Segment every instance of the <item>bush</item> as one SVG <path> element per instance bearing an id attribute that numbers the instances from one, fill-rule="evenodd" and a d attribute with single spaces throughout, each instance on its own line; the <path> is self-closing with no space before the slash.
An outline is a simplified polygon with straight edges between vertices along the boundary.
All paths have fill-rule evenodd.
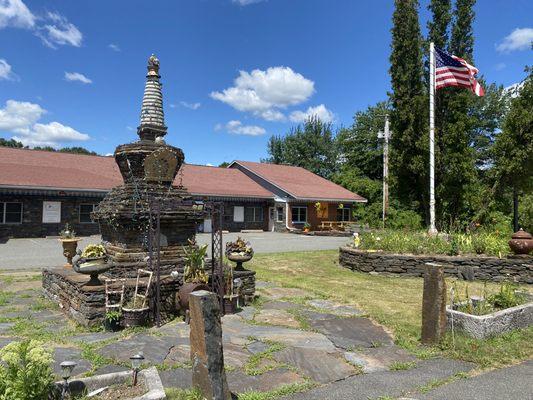
<path id="1" fill-rule="evenodd" d="M 419 230 L 422 226 L 422 219 L 420 215 L 416 212 L 411 210 L 397 210 L 390 207 L 386 222 L 387 227 L 393 229 Z"/>
<path id="2" fill-rule="evenodd" d="M 519 221 L 520 225 L 525 231 L 529 232 L 533 232 L 533 192 L 528 194 L 520 197 L 519 204 Z"/>
<path id="3" fill-rule="evenodd" d="M 30 341 L 12 342 L 0 350 L 0 360 L 4 363 L 0 365 L 0 400 L 47 400 L 52 392 L 53 384 L 53 376 L 51 368 L 52 359 L 50 351 L 44 349 L 37 341 L 29 340 Z"/>

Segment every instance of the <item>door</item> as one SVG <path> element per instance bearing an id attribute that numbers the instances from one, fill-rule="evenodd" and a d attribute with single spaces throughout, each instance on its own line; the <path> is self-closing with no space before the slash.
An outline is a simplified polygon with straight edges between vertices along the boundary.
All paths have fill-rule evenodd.
<path id="1" fill-rule="evenodd" d="M 274 231 L 275 221 L 275 208 L 273 207 L 269 207 L 269 231 L 273 232 Z"/>
<path id="2" fill-rule="evenodd" d="M 212 220 L 210 219 L 204 219 L 203 226 L 203 232 L 206 233 L 211 233 L 212 231 Z"/>

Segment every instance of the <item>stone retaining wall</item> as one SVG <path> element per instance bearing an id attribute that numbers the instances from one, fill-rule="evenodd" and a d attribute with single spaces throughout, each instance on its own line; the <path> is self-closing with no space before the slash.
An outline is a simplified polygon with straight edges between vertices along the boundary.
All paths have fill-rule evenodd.
<path id="1" fill-rule="evenodd" d="M 340 265 L 349 269 L 361 272 L 422 277 L 425 264 L 429 262 L 445 265 L 445 273 L 449 276 L 456 276 L 462 279 L 473 280 L 482 280 L 501 281 L 509 279 L 522 283 L 533 284 L 533 256 L 510 256 L 501 259 L 496 257 L 478 256 L 411 255 L 403 254 L 393 254 L 381 252 L 370 252 L 362 250 L 358 250 L 348 247 L 340 247 L 339 252 L 339 261 Z"/>

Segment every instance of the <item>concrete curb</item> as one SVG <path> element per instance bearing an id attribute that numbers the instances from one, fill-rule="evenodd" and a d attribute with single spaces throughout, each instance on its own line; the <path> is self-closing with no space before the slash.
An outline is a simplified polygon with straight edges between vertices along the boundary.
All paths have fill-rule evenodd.
<path id="1" fill-rule="evenodd" d="M 451 330 L 453 325 L 453 329 L 461 331 L 474 338 L 481 339 L 501 334 L 519 328 L 526 328 L 533 325 L 533 302 L 532 302 L 481 316 L 468 314 L 460 311 L 454 310 L 448 305 L 446 309 L 447 319 L 447 329 Z"/>
<path id="2" fill-rule="evenodd" d="M 81 394 L 86 391 L 90 391 L 107 386 L 124 383 L 130 378 L 132 374 L 130 370 L 121 372 L 112 373 L 85 378 L 72 380 L 68 383 L 72 394 Z M 166 396 L 163 385 L 156 368 L 152 367 L 147 369 L 139 371 L 138 379 L 145 385 L 147 391 L 144 395 L 130 399 L 123 399 L 126 400 L 165 400 Z M 56 382 L 56 387 L 61 388 L 62 382 Z"/>

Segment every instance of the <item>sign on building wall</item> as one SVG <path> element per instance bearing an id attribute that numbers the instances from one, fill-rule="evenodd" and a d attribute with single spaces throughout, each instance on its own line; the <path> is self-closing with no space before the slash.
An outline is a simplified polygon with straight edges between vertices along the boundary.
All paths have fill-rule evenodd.
<path id="1" fill-rule="evenodd" d="M 61 202 L 43 201 L 43 218 L 42 223 L 61 223 Z"/>
<path id="2" fill-rule="evenodd" d="M 233 218 L 234 222 L 244 222 L 244 207 L 242 206 L 234 206 L 234 214 Z"/>

